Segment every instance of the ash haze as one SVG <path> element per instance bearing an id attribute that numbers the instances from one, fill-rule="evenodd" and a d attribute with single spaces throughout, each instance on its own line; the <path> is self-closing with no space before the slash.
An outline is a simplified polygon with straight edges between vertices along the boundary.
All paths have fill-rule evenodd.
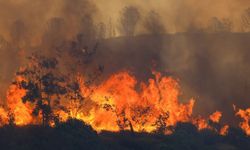
<path id="1" fill-rule="evenodd" d="M 0 54 L 0 74 L 1 96 L 4 100 L 5 93 L 15 74 L 18 69 L 25 61 L 25 57 L 36 51 L 46 52 L 46 54 L 54 55 L 55 47 L 61 49 L 60 53 L 69 49 L 68 43 L 78 40 L 76 35 L 96 29 L 101 22 L 105 25 L 105 33 L 100 41 L 100 45 L 97 54 L 92 58 L 95 63 L 104 65 L 106 70 L 105 75 L 107 76 L 115 72 L 123 69 L 132 68 L 132 72 L 137 76 L 143 80 L 149 76 L 152 66 L 152 61 L 156 61 L 159 70 L 163 71 L 167 70 L 170 74 L 179 79 L 183 90 L 183 97 L 194 97 L 198 100 L 195 110 L 204 116 L 218 109 L 225 113 L 225 121 L 230 121 L 230 118 L 234 115 L 232 111 L 232 104 L 245 108 L 250 106 L 249 100 L 250 96 L 248 87 L 250 83 L 249 59 L 250 39 L 249 29 L 242 21 L 242 16 L 246 15 L 246 11 L 250 6 L 250 0 L 107 0 L 7 0 L 0 0 L 0 33 L 1 37 Z M 128 6 L 132 6 L 137 9 L 139 14 L 138 21 L 132 35 L 127 37 L 120 31 L 122 10 Z M 156 25 L 162 28 L 157 35 L 151 33 L 152 27 L 145 25 L 148 15 L 153 10 L 158 18 Z M 73 64 L 73 58 L 63 60 Z M 86 39 L 86 44 L 93 44 Z M 156 22 L 152 16 L 154 24 Z M 53 26 L 56 21 L 57 25 Z"/>
<path id="2" fill-rule="evenodd" d="M 241 15 L 245 9 L 249 8 L 250 1 L 246 0 L 212 0 L 208 1 L 192 0 L 127 0 L 111 0 L 108 2 L 104 0 L 95 0 L 88 2 L 85 0 L 42 0 L 35 1 L 27 0 L 8 0 L 10 1 L 0 0 L 0 12 L 1 16 L 0 23 L 0 33 L 9 39 L 9 28 L 14 21 L 21 19 L 29 26 L 33 28 L 30 30 L 34 36 L 39 36 L 44 29 L 43 28 L 46 21 L 53 17 L 57 17 L 61 16 L 68 17 L 67 14 L 72 15 L 79 18 L 84 12 L 91 11 L 91 13 L 95 14 L 95 21 L 99 21 L 108 22 L 111 18 L 116 25 L 119 18 L 121 9 L 128 5 L 132 5 L 137 6 L 143 17 L 151 10 L 156 10 L 161 16 L 165 26 L 169 32 L 173 33 L 186 31 L 191 26 L 195 26 L 206 27 L 209 21 L 212 17 L 225 18 L 230 18 L 234 24 L 233 31 L 238 32 L 242 31 L 240 23 Z M 138 28 L 138 33 L 143 32 L 143 29 Z M 69 9 L 66 12 L 65 9 Z M 90 2 L 92 6 L 89 5 Z"/>
<path id="3" fill-rule="evenodd" d="M 108 4 L 105 0 L 94 0 L 97 6 L 102 13 L 103 18 L 108 18 L 104 16 L 113 17 L 116 21 L 119 16 L 119 12 L 124 6 L 129 5 L 134 5 L 138 7 L 141 11 L 144 16 L 147 12 L 151 10 L 156 10 L 160 14 L 165 25 L 169 32 L 173 33 L 177 32 L 181 32 L 187 30 L 191 25 L 202 26 L 206 26 L 210 19 L 215 16 L 221 18 L 229 18 L 233 20 L 235 24 L 234 31 L 236 32 L 241 30 L 240 24 L 238 24 L 240 21 L 242 11 L 250 6 L 250 1 L 246 0 L 211 0 L 207 1 L 195 0 L 125 0 L 127 1 L 121 0 L 110 0 Z"/>

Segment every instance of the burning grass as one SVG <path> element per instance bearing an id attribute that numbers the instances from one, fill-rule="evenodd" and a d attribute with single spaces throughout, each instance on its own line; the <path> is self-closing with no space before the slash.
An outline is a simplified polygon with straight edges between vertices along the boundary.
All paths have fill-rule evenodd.
<path id="1" fill-rule="evenodd" d="M 196 126 L 200 130 L 208 129 L 217 132 L 218 134 L 225 135 L 228 133 L 229 125 L 221 125 L 220 120 L 223 112 L 217 111 L 211 114 L 208 119 L 198 116 L 193 115 L 193 108 L 195 103 L 195 99 L 190 99 L 187 103 L 183 103 L 179 100 L 180 94 L 180 87 L 178 81 L 172 77 L 162 75 L 160 72 L 152 71 L 153 77 L 146 82 L 139 82 L 137 78 L 128 71 L 123 71 L 115 73 L 102 82 L 97 83 L 88 81 L 87 77 L 78 73 L 75 76 L 67 77 L 55 71 L 57 63 L 57 59 L 51 59 L 36 56 L 31 58 L 31 62 L 27 68 L 22 68 L 17 74 L 15 81 L 9 88 L 6 98 L 7 105 L 1 108 L 1 125 L 14 124 L 18 126 L 31 125 L 48 125 L 54 127 L 60 122 L 64 122 L 70 118 L 78 119 L 89 125 L 97 132 L 106 131 L 116 132 L 121 131 L 142 132 L 153 133 L 157 132 L 165 134 L 172 134 L 177 123 L 190 123 Z M 240 110 L 235 114 L 244 120 L 240 123 L 240 127 L 249 135 L 249 110 Z"/>

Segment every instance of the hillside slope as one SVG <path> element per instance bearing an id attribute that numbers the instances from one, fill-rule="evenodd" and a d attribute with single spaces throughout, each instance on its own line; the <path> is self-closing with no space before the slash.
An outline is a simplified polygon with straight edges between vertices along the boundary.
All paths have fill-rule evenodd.
<path id="1" fill-rule="evenodd" d="M 105 66 L 105 72 L 108 74 L 124 69 L 129 69 L 140 79 L 145 80 L 149 77 L 151 77 L 151 69 L 154 68 L 157 70 L 163 71 L 179 79 L 183 92 L 184 99 L 195 97 L 197 100 L 195 111 L 202 115 L 206 115 L 210 112 L 214 111 L 218 109 L 225 113 L 224 119 L 229 121 L 234 115 L 232 104 L 245 108 L 249 101 L 250 94 L 249 90 L 250 82 L 250 34 L 244 33 L 222 33 L 214 34 L 192 33 L 182 33 L 173 35 L 151 36 L 146 35 L 128 38 L 129 37 L 123 37 L 105 40 L 101 42 L 95 57 L 96 62 Z"/>

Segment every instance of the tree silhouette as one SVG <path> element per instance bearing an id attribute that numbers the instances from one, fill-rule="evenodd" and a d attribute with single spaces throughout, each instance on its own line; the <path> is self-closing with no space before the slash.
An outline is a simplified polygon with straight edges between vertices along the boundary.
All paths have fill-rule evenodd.
<path id="1" fill-rule="evenodd" d="M 66 27 L 65 22 L 63 18 L 55 17 L 56 18 L 51 18 L 47 23 L 47 27 L 45 32 L 42 38 L 42 45 L 46 46 L 46 48 L 51 49 L 58 49 L 63 43 L 65 39 L 66 35 Z"/>
<path id="2" fill-rule="evenodd" d="M 105 39 L 106 37 L 106 26 L 102 21 L 100 24 L 99 22 L 98 29 L 97 38 L 100 39 Z"/>
<path id="3" fill-rule="evenodd" d="M 166 120 L 167 121 L 169 117 L 169 112 L 166 112 L 166 113 L 159 115 L 159 116 L 154 125 L 155 127 L 156 125 L 156 131 L 154 132 L 161 134 L 165 134 L 165 131 L 166 133 L 169 128 L 170 130 L 170 126 L 167 126 Z"/>
<path id="4" fill-rule="evenodd" d="M 220 20 L 219 18 L 215 17 L 214 17 L 210 20 L 210 24 L 208 28 L 208 31 L 213 33 L 230 32 L 232 29 L 232 25 L 233 25 L 231 21 L 232 20 L 227 19 L 229 18 L 224 18 Z"/>
<path id="5" fill-rule="evenodd" d="M 93 17 L 92 15 L 86 15 L 81 19 L 80 26 L 80 31 L 79 35 L 83 36 L 82 37 L 82 41 L 80 42 L 84 42 L 82 43 L 89 45 L 96 41 L 97 37 L 97 28 L 94 22 Z"/>
<path id="6" fill-rule="evenodd" d="M 66 87 L 67 94 L 65 96 L 67 100 L 67 105 L 60 106 L 60 109 L 67 113 L 68 113 L 69 118 L 76 118 L 78 113 L 82 111 L 83 109 L 84 104 L 84 100 L 86 99 L 81 92 L 80 85 L 80 84 L 76 77 L 68 75 L 70 76 L 66 78 L 67 82 Z"/>
<path id="7" fill-rule="evenodd" d="M 107 29 L 107 37 L 110 38 L 117 36 L 116 35 L 116 30 L 113 22 L 111 18 L 110 17 L 108 22 Z"/>
<path id="8" fill-rule="evenodd" d="M 164 25 L 161 21 L 161 19 L 159 15 L 159 14 L 154 11 L 150 11 L 147 15 L 146 20 L 145 18 L 144 26 L 147 30 L 150 33 L 154 35 L 163 34 L 165 33 L 165 29 Z"/>
<path id="9" fill-rule="evenodd" d="M 11 28 L 10 33 L 11 38 L 13 45 L 14 45 L 19 48 L 24 48 L 22 47 L 27 46 L 29 37 L 28 28 L 22 20 L 17 20 L 13 22 L 10 28 Z"/>
<path id="10" fill-rule="evenodd" d="M 21 82 L 15 82 L 12 84 L 16 84 L 21 88 L 26 89 L 26 93 L 24 97 L 21 98 L 24 103 L 29 102 L 36 104 L 33 110 L 33 115 L 38 116 L 40 113 L 42 116 L 42 122 L 44 126 L 48 125 L 53 119 L 55 116 L 53 115 L 52 104 L 50 103 L 54 102 L 59 101 L 60 97 L 66 94 L 66 89 L 64 86 L 65 82 L 64 78 L 60 73 L 56 72 L 56 67 L 58 63 L 56 59 L 54 58 L 48 58 L 41 56 L 40 56 L 33 54 L 32 56 L 28 58 L 30 60 L 30 64 L 26 68 L 21 70 L 22 71 L 17 72 L 17 75 L 24 78 Z"/>
<path id="11" fill-rule="evenodd" d="M 250 8 L 246 9 L 243 13 L 242 18 L 242 26 L 244 31 L 249 32 L 250 32 Z"/>
<path id="12" fill-rule="evenodd" d="M 136 26 L 140 18 L 140 14 L 138 9 L 136 7 L 132 6 L 128 6 L 124 8 L 123 9 L 121 13 L 120 24 L 120 28 L 119 28 L 121 33 L 126 36 L 133 36 L 136 28 Z"/>

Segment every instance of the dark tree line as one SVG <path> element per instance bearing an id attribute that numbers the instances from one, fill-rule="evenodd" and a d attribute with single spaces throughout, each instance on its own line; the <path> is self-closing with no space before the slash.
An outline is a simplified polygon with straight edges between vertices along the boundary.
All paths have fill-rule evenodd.
<path id="1" fill-rule="evenodd" d="M 64 150 L 71 149 L 81 149 L 104 150 L 115 150 L 119 149 L 126 150 L 160 150 L 164 149 L 175 150 L 202 150 L 200 149 L 209 150 L 249 150 L 250 146 L 250 140 L 239 128 L 230 128 L 227 136 L 221 136 L 209 129 L 198 131 L 194 125 L 187 123 L 178 123 L 174 128 L 174 133 L 170 135 L 166 135 L 155 133 L 136 133 L 132 134 L 128 131 L 115 133 L 109 132 L 103 132 L 98 134 L 89 126 L 78 120 L 70 119 L 66 122 L 60 124 L 54 128 L 45 127 L 39 126 L 11 127 L 7 126 L 0 128 L 0 142 L 2 150 L 31 150 L 35 149 L 40 150 L 49 150 L 60 149 Z"/>

